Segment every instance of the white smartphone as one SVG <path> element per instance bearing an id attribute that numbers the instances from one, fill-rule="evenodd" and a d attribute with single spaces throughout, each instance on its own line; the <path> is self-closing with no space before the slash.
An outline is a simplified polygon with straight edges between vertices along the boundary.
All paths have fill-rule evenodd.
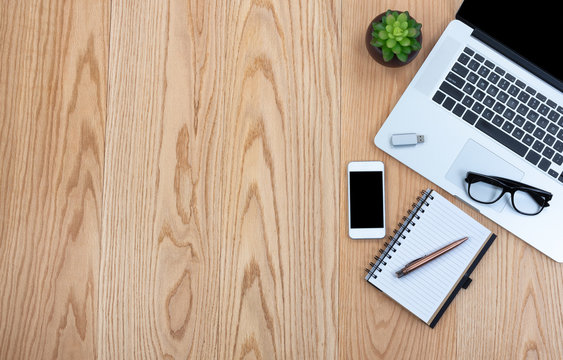
<path id="1" fill-rule="evenodd" d="M 384 175 L 384 164 L 380 161 L 362 161 L 360 162 L 350 162 L 347 169 L 348 175 L 348 194 L 349 236 L 354 239 L 365 239 L 382 238 L 386 235 L 385 228 L 385 198 Z"/>

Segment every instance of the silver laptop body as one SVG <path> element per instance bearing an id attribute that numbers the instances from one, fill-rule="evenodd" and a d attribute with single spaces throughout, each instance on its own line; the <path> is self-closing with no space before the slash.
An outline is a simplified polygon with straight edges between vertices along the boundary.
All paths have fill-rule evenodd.
<path id="1" fill-rule="evenodd" d="M 563 234 L 561 227 L 563 220 L 563 165 L 559 164 L 559 157 L 555 158 L 563 134 L 553 127 L 560 119 L 552 120 L 563 103 L 562 93 L 557 89 L 474 37 L 472 28 L 459 20 L 452 20 L 377 134 L 374 140 L 376 146 L 447 191 L 473 207 L 481 213 L 558 262 L 563 262 Z M 536 216 L 525 216 L 515 211 L 511 205 L 509 193 L 493 205 L 485 205 L 474 201 L 468 196 L 465 178 L 468 171 L 499 176 L 522 182 L 550 192 L 554 195 L 549 206 Z M 480 89 L 475 78 L 468 79 L 469 74 L 478 72 L 485 63 L 491 67 L 482 71 L 498 91 L 490 90 L 497 108 L 485 113 L 483 109 L 488 93 L 486 88 L 481 90 L 480 100 L 466 100 L 465 96 Z M 390 142 L 392 134 L 413 133 L 425 136 L 425 142 L 413 146 L 392 146 Z M 521 142 L 526 134 L 533 137 L 532 147 L 543 131 L 543 136 L 550 145 L 537 144 L 533 153 L 517 144 L 515 140 Z M 527 104 L 536 105 L 532 98 L 538 95 L 540 103 L 533 110 L 538 116 L 525 112 L 517 101 L 516 89 L 520 94 Z M 468 73 L 461 69 L 452 70 L 453 66 L 460 61 L 472 66 Z M 529 115 L 536 128 L 524 130 Z M 471 60 L 479 59 L 479 68 Z M 504 99 L 500 92 L 508 93 L 508 98 Z M 550 123 L 546 124 L 538 117 L 548 119 Z M 545 149 L 551 147 L 555 154 Z M 505 112 L 510 120 L 504 117 Z"/>

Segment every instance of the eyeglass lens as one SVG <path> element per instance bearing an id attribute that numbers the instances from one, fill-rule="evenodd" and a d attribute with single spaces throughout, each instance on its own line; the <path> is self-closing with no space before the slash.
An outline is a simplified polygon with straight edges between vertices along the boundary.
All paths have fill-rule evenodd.
<path id="1" fill-rule="evenodd" d="M 540 212 L 543 207 L 541 199 L 535 198 L 529 193 L 525 191 L 520 190 L 516 190 L 514 193 L 512 198 L 514 207 L 522 213 L 529 214 L 536 214 Z"/>
<path id="2" fill-rule="evenodd" d="M 469 185 L 469 195 L 476 200 L 485 203 L 492 203 L 498 200 L 503 192 L 503 188 L 483 181 L 477 181 Z"/>
<path id="3" fill-rule="evenodd" d="M 499 185 L 499 186 L 483 181 L 478 181 L 473 183 L 469 184 L 468 190 L 470 197 L 477 201 L 484 203 L 493 203 L 500 199 L 504 189 Z M 516 210 L 522 213 L 533 215 L 539 213 L 543 208 L 543 200 L 537 196 L 522 190 L 516 190 L 512 197 L 512 204 Z"/>

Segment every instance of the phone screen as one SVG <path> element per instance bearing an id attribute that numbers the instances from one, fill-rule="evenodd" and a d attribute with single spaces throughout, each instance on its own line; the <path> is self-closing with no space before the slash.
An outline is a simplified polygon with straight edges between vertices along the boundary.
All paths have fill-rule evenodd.
<path id="1" fill-rule="evenodd" d="M 349 172 L 350 181 L 349 187 L 350 195 L 350 228 L 384 228 L 383 189 L 383 172 L 379 171 L 363 171 L 361 172 Z"/>

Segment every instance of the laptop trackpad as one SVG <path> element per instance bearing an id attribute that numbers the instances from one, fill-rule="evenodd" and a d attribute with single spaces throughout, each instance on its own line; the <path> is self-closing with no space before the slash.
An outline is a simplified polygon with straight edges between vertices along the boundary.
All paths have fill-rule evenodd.
<path id="1" fill-rule="evenodd" d="M 467 188 L 465 178 L 468 171 L 471 171 L 488 175 L 508 178 L 519 182 L 523 177 L 525 173 L 514 166 L 471 139 L 469 139 L 466 143 L 449 169 L 446 175 L 446 178 L 465 192 Z M 500 213 L 508 202 L 501 199 L 495 203 L 488 206 Z"/>

